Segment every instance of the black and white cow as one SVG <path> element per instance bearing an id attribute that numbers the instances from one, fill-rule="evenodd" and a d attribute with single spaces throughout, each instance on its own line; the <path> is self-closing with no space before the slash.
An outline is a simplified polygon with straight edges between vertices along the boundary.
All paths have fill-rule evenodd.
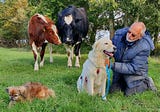
<path id="1" fill-rule="evenodd" d="M 88 32 L 88 26 L 89 28 L 88 20 L 85 9 L 83 8 L 77 8 L 74 6 L 68 6 L 68 7 L 61 11 L 58 15 L 57 27 L 59 32 L 59 36 L 61 37 L 61 40 L 65 47 L 67 52 L 68 60 L 68 67 L 70 67 L 72 66 L 73 54 L 75 54 L 76 58 L 75 65 L 76 67 L 80 67 L 79 59 L 80 57 L 80 48 L 82 41 L 86 36 Z"/>

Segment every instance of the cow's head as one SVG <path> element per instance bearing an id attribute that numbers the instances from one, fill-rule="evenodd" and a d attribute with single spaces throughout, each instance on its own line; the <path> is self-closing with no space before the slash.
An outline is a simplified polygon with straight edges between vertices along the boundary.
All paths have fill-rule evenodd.
<path id="1" fill-rule="evenodd" d="M 72 15 L 70 14 L 71 15 L 64 16 L 63 21 L 63 30 L 62 39 L 61 38 L 62 42 L 63 43 L 71 45 L 74 43 L 73 36 L 74 38 L 74 31 L 73 33 L 74 29 L 75 23 Z"/>
<path id="2" fill-rule="evenodd" d="M 53 24 L 49 24 L 51 25 L 46 25 L 44 31 L 46 36 L 45 36 L 47 41 L 54 44 L 58 45 L 61 44 L 61 41 L 57 33 L 58 33 L 58 31 L 55 25 Z"/>
<path id="3" fill-rule="evenodd" d="M 37 24 L 38 28 L 36 29 L 39 29 L 39 32 L 45 32 L 43 34 L 45 35 L 43 36 L 45 40 L 46 40 L 51 43 L 58 45 L 61 44 L 61 41 L 57 33 L 58 33 L 58 32 L 57 28 L 52 20 L 47 17 L 40 14 L 38 14 L 36 15 L 37 19 L 36 22 L 37 20 L 38 26 Z"/>
<path id="4" fill-rule="evenodd" d="M 59 32 L 59 34 L 61 38 L 62 43 L 65 43 L 71 45 L 75 44 L 76 42 L 80 40 L 81 42 L 81 39 L 79 38 L 86 36 L 86 31 L 89 29 L 86 29 L 87 24 L 85 24 L 86 20 L 84 19 L 86 19 L 85 15 L 86 17 L 85 10 L 82 8 L 77 8 L 74 6 L 67 6 L 69 7 L 63 10 L 58 14 L 58 18 L 57 25 Z"/>

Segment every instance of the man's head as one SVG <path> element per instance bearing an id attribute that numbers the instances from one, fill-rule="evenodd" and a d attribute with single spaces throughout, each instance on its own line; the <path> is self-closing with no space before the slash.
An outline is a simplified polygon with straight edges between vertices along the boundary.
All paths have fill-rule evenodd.
<path id="1" fill-rule="evenodd" d="M 137 40 L 142 38 L 146 30 L 146 28 L 143 22 L 136 22 L 132 24 L 129 29 L 127 33 L 126 38 L 128 42 L 133 42 Z"/>

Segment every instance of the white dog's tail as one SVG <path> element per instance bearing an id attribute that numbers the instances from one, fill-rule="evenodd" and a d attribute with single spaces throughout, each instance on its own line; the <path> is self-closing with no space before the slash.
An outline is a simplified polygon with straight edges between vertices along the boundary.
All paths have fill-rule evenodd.
<path id="1" fill-rule="evenodd" d="M 77 87 L 79 94 L 83 89 L 83 79 L 81 75 L 78 79 L 77 83 Z"/>

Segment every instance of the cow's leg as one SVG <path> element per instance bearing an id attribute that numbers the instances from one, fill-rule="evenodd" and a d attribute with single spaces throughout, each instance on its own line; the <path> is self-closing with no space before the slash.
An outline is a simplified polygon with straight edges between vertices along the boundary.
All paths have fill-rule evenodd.
<path id="1" fill-rule="evenodd" d="M 80 48 L 79 51 L 79 55 L 78 56 L 80 61 L 81 56 L 80 50 Z"/>
<path id="2" fill-rule="evenodd" d="M 67 50 L 68 62 L 68 67 L 72 67 L 72 50 L 70 49 Z"/>
<path id="3" fill-rule="evenodd" d="M 73 61 L 74 53 L 74 47 L 71 47 L 71 58 Z"/>
<path id="4" fill-rule="evenodd" d="M 72 53 L 73 55 L 72 51 L 72 47 L 71 46 L 67 46 L 65 43 L 64 45 L 66 49 L 68 60 L 68 67 L 72 67 Z"/>
<path id="5" fill-rule="evenodd" d="M 53 63 L 52 50 L 53 52 L 52 45 L 53 44 L 49 44 L 50 57 L 50 63 Z"/>
<path id="6" fill-rule="evenodd" d="M 44 56 L 45 50 L 47 43 L 43 43 L 42 48 L 40 54 L 41 59 L 40 66 L 41 68 L 44 64 Z"/>
<path id="7" fill-rule="evenodd" d="M 75 46 L 74 53 L 76 57 L 75 65 L 76 67 L 80 67 L 79 59 L 80 53 L 80 49 L 81 43 L 80 43 L 76 45 Z"/>
<path id="8" fill-rule="evenodd" d="M 34 42 L 33 42 L 31 46 L 32 46 L 32 49 L 35 61 L 34 68 L 35 72 L 37 70 L 39 70 L 38 63 L 38 56 L 37 47 Z"/>

